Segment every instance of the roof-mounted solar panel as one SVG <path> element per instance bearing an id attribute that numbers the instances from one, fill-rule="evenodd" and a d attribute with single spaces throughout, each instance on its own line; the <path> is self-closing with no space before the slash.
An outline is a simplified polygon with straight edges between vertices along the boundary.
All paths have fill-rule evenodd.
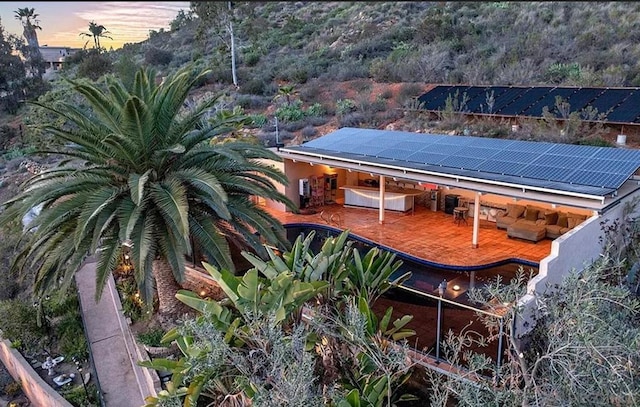
<path id="1" fill-rule="evenodd" d="M 302 153 L 307 152 L 316 157 L 357 160 L 409 169 L 439 172 L 443 174 L 467 176 L 489 180 L 511 182 L 517 185 L 542 187 L 588 194 L 608 194 L 618 188 L 640 168 L 640 150 L 609 147 L 599 147 L 461 136 L 429 135 L 406 132 L 389 132 L 379 130 L 344 128 L 302 145 L 284 148 Z M 391 139 L 395 144 L 388 144 Z"/>

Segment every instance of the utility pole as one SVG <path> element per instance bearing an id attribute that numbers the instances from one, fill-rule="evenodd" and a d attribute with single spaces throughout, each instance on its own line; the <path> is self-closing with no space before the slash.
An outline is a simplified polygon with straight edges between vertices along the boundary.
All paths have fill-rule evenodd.
<path id="1" fill-rule="evenodd" d="M 232 3 L 230 0 L 228 3 L 229 17 L 228 28 L 230 36 L 231 59 L 232 67 L 232 76 L 233 84 L 238 88 L 239 88 L 236 69 L 236 59 L 235 42 L 235 38 L 233 28 L 233 16 Z"/>

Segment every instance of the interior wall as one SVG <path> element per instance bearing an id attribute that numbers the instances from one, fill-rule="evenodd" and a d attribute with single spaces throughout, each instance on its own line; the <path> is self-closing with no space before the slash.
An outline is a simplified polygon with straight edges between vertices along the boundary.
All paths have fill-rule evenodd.
<path id="1" fill-rule="evenodd" d="M 313 166 L 308 163 L 290 160 L 284 160 L 282 168 L 289 180 L 289 186 L 282 186 L 281 192 L 282 192 L 299 207 L 300 201 L 299 180 L 315 176 L 322 176 L 325 174 L 337 174 L 337 180 L 338 188 L 336 192 L 336 200 L 342 202 L 344 198 L 344 191 L 338 187 L 347 184 L 347 173 L 351 180 L 354 173 L 349 174 L 345 169 L 338 169 L 324 165 L 313 164 Z M 266 205 L 278 210 L 287 211 L 284 205 L 273 202 L 271 202 Z"/>

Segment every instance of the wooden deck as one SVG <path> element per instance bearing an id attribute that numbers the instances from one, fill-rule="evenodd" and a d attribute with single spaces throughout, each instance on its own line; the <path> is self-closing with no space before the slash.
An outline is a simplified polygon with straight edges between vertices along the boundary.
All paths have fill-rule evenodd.
<path id="1" fill-rule="evenodd" d="M 293 223 L 311 223 L 338 226 L 342 229 L 348 229 L 351 233 L 424 260 L 441 264 L 459 266 L 475 266 L 516 259 L 537 263 L 550 253 L 552 240 L 546 239 L 536 243 L 524 240 L 509 238 L 505 230 L 498 230 L 494 222 L 481 220 L 478 238 L 478 248 L 472 248 L 473 219 L 469 218 L 466 225 L 462 223 L 458 225 L 454 220 L 452 215 L 439 211 L 435 212 L 425 207 L 417 206 L 414 212 L 401 213 L 390 211 L 385 212 L 385 220 L 383 224 L 378 223 L 378 209 L 350 208 L 337 203 L 315 208 L 316 213 L 304 214 L 286 213 L 267 209 L 284 224 Z"/>

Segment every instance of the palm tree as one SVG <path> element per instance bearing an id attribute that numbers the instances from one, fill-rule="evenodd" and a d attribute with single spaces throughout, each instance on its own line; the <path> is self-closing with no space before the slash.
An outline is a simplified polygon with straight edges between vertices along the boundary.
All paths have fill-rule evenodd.
<path id="1" fill-rule="evenodd" d="M 286 102 L 286 106 L 290 106 L 291 104 L 291 99 L 292 97 L 297 95 L 297 91 L 294 85 L 281 85 L 278 90 L 278 92 L 276 96 L 275 95 L 275 99 L 278 99 L 285 98 Z"/>
<path id="2" fill-rule="evenodd" d="M 69 81 L 77 92 L 86 98 L 93 111 L 88 111 L 66 101 L 57 106 L 32 103 L 67 121 L 64 126 L 43 126 L 64 146 L 54 152 L 70 159 L 31 178 L 17 197 L 3 204 L 6 208 L 0 216 L 0 225 L 19 218 L 31 208 L 42 205 L 41 211 L 24 234 L 31 241 L 13 264 L 20 269 L 28 262 L 37 268 L 35 291 L 38 296 L 68 284 L 87 256 L 97 255 L 97 299 L 121 255 L 128 251 L 133 262 L 136 280 L 143 298 L 148 305 L 157 291 L 160 315 L 176 316 L 181 307 L 175 296 L 185 275 L 185 258 L 195 251 L 219 267 L 234 269 L 232 254 L 234 249 L 251 249 L 266 254 L 259 235 L 277 247 L 288 247 L 282 224 L 252 201 L 252 196 L 260 196 L 294 207 L 293 203 L 275 189 L 275 183 L 288 184 L 285 174 L 264 160 L 280 160 L 275 153 L 259 145 L 237 142 L 210 144 L 211 138 L 230 129 L 225 122 L 202 120 L 219 98 L 207 100 L 192 108 L 184 108 L 188 93 L 209 71 L 198 73 L 186 67 L 157 86 L 153 69 L 139 69 L 130 90 L 113 77 L 108 77 L 107 92 L 95 85 L 77 81 Z"/>
<path id="3" fill-rule="evenodd" d="M 41 54 L 36 30 L 40 30 L 42 29 L 39 25 L 39 21 L 37 20 L 38 14 L 35 13 L 35 9 L 25 7 L 14 11 L 16 19 L 20 21 L 23 27 L 23 35 L 27 42 L 28 48 L 28 53 L 27 57 L 29 61 L 31 72 L 41 78 L 44 71 L 44 62 Z"/>
<path id="4" fill-rule="evenodd" d="M 78 34 L 81 36 L 92 37 L 94 41 L 94 49 L 101 49 L 100 38 L 105 38 L 114 39 L 106 34 L 110 34 L 103 25 L 99 25 L 92 21 L 91 21 L 88 28 L 89 32 L 85 32 Z"/>
<path id="5" fill-rule="evenodd" d="M 36 29 L 41 30 L 41 27 L 38 25 L 39 21 L 37 20 L 38 14 L 36 14 L 34 8 L 28 8 L 20 8 L 14 12 L 15 14 L 15 18 L 21 22 L 23 26 L 23 34 L 30 48 L 39 48 L 39 45 L 37 36 Z"/>

